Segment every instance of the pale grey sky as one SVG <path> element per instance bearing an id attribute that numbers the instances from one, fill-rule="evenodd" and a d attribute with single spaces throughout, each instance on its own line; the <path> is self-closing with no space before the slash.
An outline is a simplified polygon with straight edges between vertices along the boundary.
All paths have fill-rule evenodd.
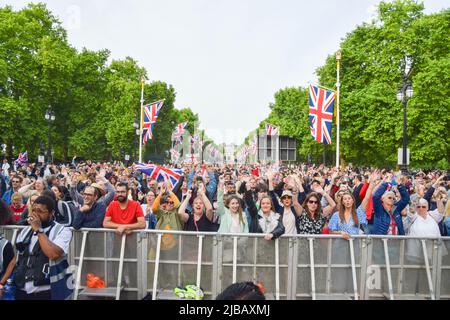
<path id="1" fill-rule="evenodd" d="M 90 0 L 48 0 L 43 2 L 63 23 L 68 32 L 69 42 L 78 49 L 85 47 L 92 50 L 109 49 L 113 59 L 122 59 L 129 55 L 148 71 L 150 80 L 160 80 L 173 85 L 177 93 L 175 107 L 180 108 L 189 107 L 200 116 L 201 128 L 218 143 L 224 142 L 240 144 L 248 133 L 271 112 L 268 106 L 274 99 L 274 93 L 279 89 L 291 86 L 306 86 L 308 82 L 316 80 L 315 69 L 324 64 L 326 57 L 336 51 L 342 38 L 364 21 L 369 21 L 379 0 L 282 0 Z M 450 6 L 450 0 L 424 0 L 426 13 L 435 12 Z M 0 5 L 9 4 L 18 9 L 33 1 L 19 0 L 0 0 Z"/>

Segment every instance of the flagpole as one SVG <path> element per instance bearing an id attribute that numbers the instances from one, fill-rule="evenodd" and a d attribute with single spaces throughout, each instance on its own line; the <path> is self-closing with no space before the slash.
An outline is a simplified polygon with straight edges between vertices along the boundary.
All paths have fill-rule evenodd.
<path id="1" fill-rule="evenodd" d="M 259 163 L 259 126 L 256 131 L 257 143 L 257 150 L 256 159 L 256 163 Z"/>
<path id="2" fill-rule="evenodd" d="M 337 81 L 336 85 L 337 89 L 336 108 L 337 112 L 336 116 L 337 126 L 336 147 L 336 168 L 339 169 L 340 161 L 340 108 L 340 67 L 341 53 L 339 50 L 336 54 L 337 68 Z"/>
<path id="3" fill-rule="evenodd" d="M 142 163 L 142 143 L 143 123 L 143 115 L 144 95 L 144 89 L 145 79 L 143 75 L 141 78 L 141 98 L 140 103 L 141 101 L 140 112 L 140 124 L 139 151 L 139 162 Z"/>

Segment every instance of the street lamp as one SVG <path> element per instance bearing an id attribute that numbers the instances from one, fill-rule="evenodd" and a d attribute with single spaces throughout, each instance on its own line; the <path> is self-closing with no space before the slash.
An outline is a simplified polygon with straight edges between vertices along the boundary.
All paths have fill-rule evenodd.
<path id="1" fill-rule="evenodd" d="M 134 152 L 134 161 L 136 161 L 136 156 L 138 141 L 138 139 L 137 139 L 140 134 L 139 125 L 136 115 L 135 114 L 133 126 L 134 127 L 136 136 L 135 135 Z"/>
<path id="2" fill-rule="evenodd" d="M 45 118 L 48 123 L 48 143 L 47 158 L 48 163 L 50 163 L 50 160 L 52 156 L 51 145 L 51 123 L 55 121 L 55 115 L 52 109 L 51 105 L 49 105 L 47 110 L 45 114 Z"/>
<path id="3" fill-rule="evenodd" d="M 410 75 L 412 69 L 413 61 L 412 57 L 406 56 L 402 59 L 401 64 L 402 72 L 403 84 L 397 93 L 397 100 L 403 102 L 403 142 L 402 165 L 402 170 L 405 171 L 407 170 L 407 134 L 406 130 L 407 126 L 406 121 L 406 116 L 407 98 L 411 98 L 413 95 L 413 88 L 411 83 L 408 79 Z"/>

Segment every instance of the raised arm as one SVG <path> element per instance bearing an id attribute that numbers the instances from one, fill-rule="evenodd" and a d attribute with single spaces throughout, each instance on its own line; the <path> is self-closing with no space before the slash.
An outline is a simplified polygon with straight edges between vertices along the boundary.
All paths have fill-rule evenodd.
<path id="1" fill-rule="evenodd" d="M 373 190 L 375 187 L 377 180 L 377 176 L 378 178 L 377 172 L 374 172 L 369 178 L 369 182 L 368 186 L 365 191 L 365 195 L 360 206 L 364 212 L 366 212 L 367 206 L 370 200 L 370 198 L 372 195 Z"/>
<path id="2" fill-rule="evenodd" d="M 334 211 L 336 204 L 335 202 L 329 194 L 322 189 L 321 192 L 322 196 L 327 200 L 328 204 L 324 209 L 323 207 L 323 212 L 322 210 L 324 216 L 327 217 Z"/>
<path id="3" fill-rule="evenodd" d="M 114 188 L 110 182 L 103 176 L 104 177 L 100 177 L 98 180 L 102 181 L 105 186 L 107 193 L 104 197 L 103 201 L 102 199 L 101 201 L 107 206 L 112 202 L 116 193 Z"/>
<path id="4" fill-rule="evenodd" d="M 400 182 L 400 183 L 398 186 L 398 190 L 401 196 L 401 200 L 397 203 L 397 210 L 400 212 L 407 206 L 410 201 L 410 197 L 408 192 L 405 186 L 406 178 L 407 177 L 401 176 L 403 177 L 399 178 L 397 183 Z"/>
<path id="5" fill-rule="evenodd" d="M 214 216 L 213 213 L 213 207 L 207 195 L 206 196 L 206 191 L 203 185 L 199 188 L 198 193 L 202 198 L 203 202 L 205 206 L 206 213 L 205 213 L 208 220 L 213 221 Z"/>
<path id="6" fill-rule="evenodd" d="M 250 189 L 247 185 L 244 195 L 244 201 L 248 209 L 250 216 L 254 217 L 258 214 L 258 210 L 253 199 L 252 191 L 248 189 Z"/>
<path id="7" fill-rule="evenodd" d="M 188 192 L 184 200 L 181 204 L 179 208 L 178 213 L 180 220 L 184 223 L 186 223 L 187 222 L 189 218 L 189 214 L 186 213 L 186 209 L 190 199 L 192 195 L 192 190 L 188 190 Z"/>

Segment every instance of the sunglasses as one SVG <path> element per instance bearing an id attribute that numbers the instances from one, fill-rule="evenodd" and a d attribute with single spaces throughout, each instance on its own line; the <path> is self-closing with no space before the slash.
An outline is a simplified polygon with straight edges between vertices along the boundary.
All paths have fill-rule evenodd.
<path id="1" fill-rule="evenodd" d="M 168 205 L 172 205 L 175 203 L 172 201 L 166 201 L 166 204 Z"/>
<path id="2" fill-rule="evenodd" d="M 385 198 L 389 199 L 394 199 L 394 197 L 390 196 Z"/>
<path id="3" fill-rule="evenodd" d="M 427 207 L 423 205 L 422 206 L 418 205 L 417 204 L 416 208 L 421 208 L 426 209 Z"/>
<path id="4" fill-rule="evenodd" d="M 310 204 L 318 204 L 318 201 L 310 200 L 307 202 Z"/>

